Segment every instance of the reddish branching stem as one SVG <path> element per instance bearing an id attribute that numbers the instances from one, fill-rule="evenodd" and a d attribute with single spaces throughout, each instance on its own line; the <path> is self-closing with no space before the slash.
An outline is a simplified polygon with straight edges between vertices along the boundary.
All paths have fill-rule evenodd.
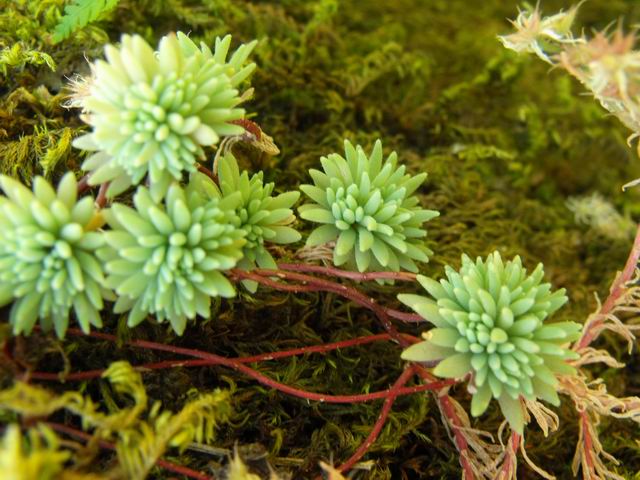
<path id="1" fill-rule="evenodd" d="M 460 431 L 463 425 L 455 410 L 452 400 L 446 393 L 448 388 L 458 382 L 454 380 L 439 381 L 422 366 L 415 364 L 408 366 L 390 389 L 366 394 L 346 395 L 332 395 L 306 391 L 280 383 L 260 373 L 246 364 L 310 353 L 322 353 L 337 349 L 385 340 L 391 340 L 403 347 L 419 341 L 416 337 L 400 334 L 391 323 L 391 317 L 407 322 L 423 322 L 422 318 L 416 315 L 382 307 L 373 299 L 355 288 L 326 279 L 309 275 L 305 272 L 360 281 L 387 279 L 410 281 L 415 280 L 415 275 L 406 273 L 376 272 L 363 274 L 343 271 L 331 267 L 291 264 L 281 264 L 279 270 L 259 269 L 248 271 L 234 269 L 229 272 L 230 277 L 236 281 L 251 280 L 278 290 L 290 292 L 322 291 L 336 294 L 356 304 L 372 311 L 388 333 L 363 337 L 345 341 L 237 358 L 227 358 L 207 352 L 142 340 L 133 340 L 125 343 L 132 347 L 168 352 L 194 358 L 194 360 L 168 360 L 137 366 L 141 370 L 218 365 L 234 369 L 266 386 L 292 396 L 312 401 L 331 403 L 353 403 L 384 399 L 382 410 L 367 439 L 339 469 L 345 472 L 362 458 L 378 437 L 391 411 L 392 405 L 398 396 L 430 390 L 438 391 L 437 398 L 443 413 L 449 420 L 453 428 L 454 441 L 461 455 L 460 460 L 465 480 L 473 479 L 473 471 L 466 454 L 469 448 L 467 441 Z M 84 380 L 102 375 L 103 369 L 84 372 L 77 372 L 66 376 L 63 380 Z M 31 379 L 60 380 L 59 375 L 43 372 L 31 372 Z M 92 332 L 88 336 L 117 343 L 117 336 L 99 332 Z M 410 387 L 404 386 L 416 372 L 420 375 L 426 383 Z M 70 328 L 68 335 L 86 335 L 78 329 Z"/>
<path id="2" fill-rule="evenodd" d="M 294 291 L 295 285 L 285 285 L 273 279 L 273 277 L 283 280 L 298 282 L 308 291 L 308 286 L 314 286 L 314 290 L 334 293 L 370 310 L 377 316 L 382 325 L 394 341 L 404 347 L 411 345 L 398 332 L 391 322 L 391 318 L 386 309 L 377 304 L 374 299 L 352 287 L 327 280 L 300 273 L 280 270 L 260 269 L 249 271 L 234 269 L 229 272 L 232 278 L 236 280 L 252 280 L 276 289 Z"/>
<path id="3" fill-rule="evenodd" d="M 278 269 L 303 273 L 315 273 L 333 277 L 344 278 L 356 281 L 369 281 L 381 279 L 404 281 L 416 281 L 416 274 L 405 272 L 367 272 L 363 273 L 343 270 L 336 268 L 316 265 L 300 264 L 278 263 Z"/>
<path id="4" fill-rule="evenodd" d="M 640 226 L 639 224 L 636 234 L 634 242 L 622 272 L 616 278 L 611 286 L 609 295 L 603 304 L 598 313 L 599 318 L 589 324 L 588 329 L 584 332 L 575 349 L 580 350 L 590 345 L 597 336 L 597 328 L 605 321 L 607 316 L 614 308 L 619 298 L 623 295 L 626 290 L 626 283 L 630 281 L 637 267 L 640 256 Z"/>
<path id="5" fill-rule="evenodd" d="M 342 472 L 349 470 L 364 456 L 371 446 L 377 439 L 391 411 L 392 406 L 395 400 L 401 393 L 405 385 L 415 373 L 416 366 L 409 365 L 403 372 L 389 390 L 378 418 L 371 431 L 365 440 L 348 460 L 338 467 L 338 470 Z"/>
<path id="6" fill-rule="evenodd" d="M 312 401 L 317 401 L 327 403 L 358 403 L 387 398 L 389 391 L 385 390 L 366 394 L 344 395 L 335 395 L 311 392 L 280 383 L 268 377 L 245 365 L 243 361 L 236 359 L 231 359 L 207 352 L 140 340 L 133 340 L 125 344 L 132 347 L 171 352 L 177 354 L 198 358 L 206 361 L 206 365 L 219 365 L 234 369 L 254 379 L 264 385 L 292 396 Z M 408 394 L 429 390 L 437 390 L 451 385 L 456 382 L 450 380 L 434 381 L 427 384 L 408 388 L 401 393 Z M 116 336 L 98 332 L 91 332 L 87 336 L 113 342 L 118 341 Z M 88 372 L 79 372 L 75 375 L 81 375 L 86 378 L 95 378 L 101 371 L 95 370 Z M 71 335 L 85 335 L 81 330 L 71 328 L 67 333 Z M 160 366 L 165 369 L 169 366 L 185 366 L 185 361 L 177 361 L 177 364 L 168 365 L 164 363 Z M 256 357 L 246 357 L 254 362 Z M 30 378 L 35 378 L 32 373 Z M 43 375 L 39 373 L 40 379 Z"/>
<path id="7" fill-rule="evenodd" d="M 218 182 L 217 176 L 210 170 L 201 164 L 197 164 L 197 167 L 198 171 L 204 174 L 210 178 L 213 182 L 217 184 Z"/>
<path id="8" fill-rule="evenodd" d="M 90 187 L 89 183 L 90 174 L 87 174 L 78 180 L 77 185 L 77 195 L 81 195 L 87 191 Z"/>
<path id="9" fill-rule="evenodd" d="M 579 412 L 580 416 L 580 425 L 582 432 L 584 462 L 583 463 L 583 469 L 585 465 L 589 472 L 583 472 L 583 476 L 587 478 L 597 477 L 597 473 L 593 456 L 594 452 L 593 445 L 593 440 L 591 436 L 590 424 L 587 411 L 583 410 Z"/>

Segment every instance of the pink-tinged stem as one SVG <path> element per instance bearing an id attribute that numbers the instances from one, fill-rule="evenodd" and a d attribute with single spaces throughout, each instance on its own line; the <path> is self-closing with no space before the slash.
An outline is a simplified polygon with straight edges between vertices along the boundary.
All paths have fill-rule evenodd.
<path id="1" fill-rule="evenodd" d="M 78 180 L 77 185 L 77 194 L 80 195 L 87 191 L 90 187 L 88 181 L 89 183 L 90 174 L 86 174 Z"/>
<path id="2" fill-rule="evenodd" d="M 584 332 L 575 349 L 580 350 L 590 345 L 597 336 L 596 329 L 606 320 L 606 316 L 613 310 L 617 301 L 626 291 L 625 284 L 630 281 L 637 267 L 640 256 L 640 225 L 637 230 L 635 239 L 624 268 L 622 272 L 617 277 L 611 287 L 609 295 L 600 309 L 598 318 L 588 325 L 588 329 Z"/>
<path id="3" fill-rule="evenodd" d="M 107 191 L 109 187 L 110 183 L 111 182 L 108 182 L 101 184 L 95 201 L 96 205 L 100 208 L 104 208 L 106 206 L 107 202 Z"/>
<path id="4" fill-rule="evenodd" d="M 264 385 L 292 396 L 309 400 L 330 403 L 353 403 L 369 401 L 386 398 L 390 392 L 386 390 L 367 394 L 345 395 L 332 395 L 306 391 L 280 383 L 268 377 L 245 365 L 239 360 L 226 358 L 211 353 L 140 340 L 135 340 L 126 343 L 127 345 L 139 348 L 144 348 L 153 350 L 166 351 L 182 355 L 194 357 L 208 361 L 210 365 L 222 365 L 240 372 L 256 380 Z M 408 388 L 403 394 L 415 393 L 421 391 L 442 389 L 456 382 L 445 380 Z M 114 342 L 118 341 L 116 336 L 98 332 L 90 332 L 88 336 Z M 71 328 L 66 332 L 71 335 L 86 335 L 79 329 Z M 97 376 L 98 370 L 90 372 L 78 372 L 93 378 Z M 162 368 L 167 368 L 165 363 Z"/>
<path id="5" fill-rule="evenodd" d="M 315 282 L 312 284 L 298 284 L 296 285 L 286 284 L 259 275 L 253 276 L 254 271 L 243 271 L 239 274 L 259 283 L 281 291 L 300 293 L 303 292 L 317 292 L 318 288 Z M 426 321 L 424 318 L 417 314 L 404 312 L 381 306 L 378 307 L 385 312 L 386 316 L 400 320 L 407 323 L 422 323 Z M 232 276 L 236 276 L 237 270 L 233 270 Z M 342 285 L 335 283 L 336 287 Z M 347 273 L 354 273 L 352 272 L 344 272 Z"/>
<path id="6" fill-rule="evenodd" d="M 337 268 L 324 266 L 301 264 L 279 263 L 278 268 L 282 270 L 299 272 L 304 273 L 315 273 L 335 277 L 345 278 L 357 281 L 368 281 L 380 279 L 396 280 L 401 281 L 416 281 L 416 274 L 405 272 L 367 272 L 363 273 L 343 270 Z"/>
<path id="7" fill-rule="evenodd" d="M 215 480 L 214 476 L 205 475 L 199 472 L 184 466 L 179 465 L 165 460 L 159 459 L 155 464 L 174 473 L 188 477 L 197 480 Z M 43 422 L 51 429 L 61 433 L 81 439 L 88 442 L 92 437 L 90 434 L 63 424 L 52 422 Z M 115 445 L 109 442 L 100 439 L 98 442 L 101 448 L 112 450 L 115 450 Z"/>
<path id="8" fill-rule="evenodd" d="M 501 471 L 498 478 L 506 480 L 512 478 L 515 472 L 512 471 L 512 467 L 515 463 L 517 461 L 515 457 L 518 449 L 520 445 L 521 437 L 518 433 L 512 432 L 509 442 L 511 448 L 511 452 L 507 449 Z"/>
<path id="9" fill-rule="evenodd" d="M 387 332 L 389 333 L 392 339 L 404 347 L 408 346 L 410 343 L 405 340 L 395 328 L 391 322 L 391 319 L 384 308 L 377 304 L 374 299 L 367 296 L 352 287 L 344 285 L 338 283 L 304 274 L 279 270 L 261 269 L 255 269 L 251 271 L 246 271 L 238 269 L 229 270 L 231 277 L 240 280 L 252 280 L 276 289 L 292 291 L 295 285 L 284 285 L 270 277 L 278 278 L 282 280 L 294 281 L 302 283 L 306 290 L 309 286 L 316 286 L 315 290 L 329 292 L 337 294 L 372 311 L 378 318 Z"/>
<path id="10" fill-rule="evenodd" d="M 210 170 L 201 164 L 197 164 L 197 167 L 198 171 L 204 174 L 210 178 L 213 182 L 217 184 L 218 181 L 216 175 Z"/>
<path id="11" fill-rule="evenodd" d="M 450 397 L 447 393 L 445 389 L 435 393 L 442 412 L 449 420 L 451 424 L 453 432 L 453 439 L 456 447 L 460 455 L 459 459 L 463 472 L 463 480 L 474 480 L 475 476 L 473 468 L 467 457 L 469 450 L 469 446 L 467 440 L 459 429 L 464 428 L 463 423 L 457 413 Z M 426 381 L 430 383 L 434 381 L 435 377 L 427 370 L 424 367 L 416 365 L 416 372 Z"/>
<path id="12" fill-rule="evenodd" d="M 247 364 L 280 359 L 298 355 L 313 353 L 324 353 L 342 348 L 363 345 L 380 341 L 389 340 L 389 334 L 378 334 L 359 337 L 352 339 L 324 344 L 304 347 L 249 356 L 234 358 L 239 362 Z M 105 369 L 98 369 L 88 371 L 71 373 L 63 376 L 57 373 L 45 372 L 30 372 L 28 377 L 34 380 L 71 381 L 81 381 L 99 377 Z M 140 371 L 156 369 L 183 367 L 208 366 L 215 365 L 216 361 L 199 359 L 200 360 L 171 360 L 145 364 L 135 367 Z M 404 335 L 411 343 L 416 343 L 421 340 L 411 335 Z M 5 348 L 5 357 L 9 360 L 13 360 L 6 343 Z M 190 349 L 195 356 L 205 352 Z"/>
<path id="13" fill-rule="evenodd" d="M 597 472 L 595 470 L 593 455 L 593 440 L 590 432 L 588 415 L 586 411 L 580 411 L 580 420 L 582 429 L 584 446 L 583 451 L 585 462 L 589 471 L 587 472 L 583 472 L 583 476 L 586 477 L 597 476 Z"/>

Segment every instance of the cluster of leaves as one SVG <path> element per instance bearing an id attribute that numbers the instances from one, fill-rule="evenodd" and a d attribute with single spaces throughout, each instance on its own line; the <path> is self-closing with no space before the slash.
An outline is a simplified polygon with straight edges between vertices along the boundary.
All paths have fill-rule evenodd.
<path id="1" fill-rule="evenodd" d="M 56 43 L 67 38 L 73 33 L 79 29 L 98 19 L 101 15 L 114 9 L 118 4 L 120 0 L 75 0 L 65 7 L 64 13 L 55 28 L 53 38 Z"/>
<path id="2" fill-rule="evenodd" d="M 236 122 L 245 114 L 237 87 L 251 74 L 256 64 L 243 65 L 257 42 L 243 45 L 227 60 L 231 37 L 217 38 L 214 51 L 180 33 L 163 37 L 155 53 L 142 37 L 123 35 L 120 47 L 106 45 L 106 61 L 99 60 L 92 65 L 92 77 L 75 81 L 74 105 L 82 108 L 93 131 L 74 140 L 74 146 L 94 152 L 81 167 L 89 171 L 88 184 L 106 186 L 106 197 L 115 197 L 146 178 L 150 188 L 139 186 L 133 198 L 135 209 L 118 203 L 97 215 L 90 196 L 77 202 L 75 177 L 68 173 L 59 186 L 57 197 L 41 177 L 34 182 L 34 193 L 5 176 L 0 184 L 9 198 L 0 204 L 5 216 L 5 232 L 0 240 L 3 265 L 0 306 L 15 299 L 10 320 L 15 333 L 30 333 L 38 318 L 46 331 L 53 325 L 60 339 L 65 335 L 72 306 L 84 332 L 92 325 L 100 328 L 103 299 L 113 299 L 112 290 L 118 295 L 114 313 L 129 312 L 128 325 L 132 328 L 152 313 L 159 322 L 169 321 L 174 331 L 182 336 L 188 319 L 211 316 L 211 297 L 232 297 L 236 290 L 220 272 L 236 267 L 277 267 L 264 243 L 285 244 L 298 241 L 302 236 L 289 226 L 295 219 L 291 208 L 300 195 L 295 191 L 272 197 L 274 184 L 264 184 L 262 172 L 251 177 L 240 170 L 231 152 L 218 161 L 219 186 L 197 171 L 198 161 L 204 157 L 204 147 L 217 144 L 222 136 L 237 136 L 246 130 Z M 341 232 L 335 247 L 334 263 L 341 266 L 348 258 L 359 269 L 417 270 L 414 260 L 426 262 L 431 251 L 424 245 L 422 224 L 439 213 L 421 209 L 414 193 L 427 175 L 409 176 L 397 162 L 395 151 L 382 163 L 382 144 L 378 141 L 370 158 L 347 142 L 347 159 L 335 155 L 321 159 L 326 173 L 311 171 L 317 186 L 303 189 L 317 204 L 302 206 L 303 218 L 330 224 L 311 235 L 309 245 L 331 242 Z M 184 190 L 179 183 L 188 172 L 193 179 Z M 106 221 L 111 230 L 95 231 Z M 245 281 L 248 288 L 255 292 L 257 285 Z"/>
<path id="3" fill-rule="evenodd" d="M 543 323 L 568 300 L 563 289 L 551 293 L 550 283 L 541 283 L 544 274 L 542 263 L 528 276 L 519 257 L 504 264 L 499 252 L 493 252 L 485 261 L 479 257 L 475 262 L 463 254 L 461 270 L 457 272 L 450 267 L 445 268 L 447 279 L 439 282 L 420 275 L 417 279 L 434 300 L 411 294 L 401 294 L 398 298 L 436 327 L 423 334 L 425 340 L 406 349 L 401 356 L 407 360 L 422 362 L 440 361 L 432 373 L 445 378 L 461 378 L 472 372 L 472 392 L 471 412 L 475 417 L 485 412 L 492 397 L 498 400 L 503 413 L 515 431 L 522 435 L 525 421 L 519 397 L 532 401 L 541 398 L 556 406 L 561 405 L 557 394 L 558 374 L 574 375 L 577 371 L 565 361 L 578 359 L 579 355 L 565 346 L 578 339 L 582 326 L 574 322 Z"/>

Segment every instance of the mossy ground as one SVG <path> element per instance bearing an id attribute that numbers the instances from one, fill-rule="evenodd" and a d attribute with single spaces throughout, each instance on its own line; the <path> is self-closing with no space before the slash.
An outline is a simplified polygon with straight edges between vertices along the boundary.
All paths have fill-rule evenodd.
<path id="1" fill-rule="evenodd" d="M 429 246 L 436 253 L 423 273 L 439 277 L 445 264 L 458 265 L 460 254 L 485 255 L 498 247 L 505 256 L 519 254 L 530 268 L 541 260 L 553 285 L 567 288 L 571 303 L 557 315 L 582 322 L 595 307 L 594 292 L 603 298 L 617 270 L 623 266 L 632 238 L 612 239 L 575 222 L 565 203 L 567 197 L 599 191 L 623 213 L 640 217 L 640 192 L 621 192 L 621 185 L 640 176 L 640 159 L 625 143 L 628 132 L 595 103 L 574 80 L 534 58 L 518 57 L 502 48 L 495 35 L 511 30 L 506 18 L 516 16 L 516 2 L 475 2 L 439 0 L 356 1 L 126 0 L 106 18 L 54 47 L 47 39 L 63 0 L 16 1 L 0 15 L 0 48 L 16 44 L 48 53 L 58 65 L 55 73 L 45 64 L 0 70 L 0 170 L 28 181 L 36 173 L 58 178 L 68 169 L 78 170 L 81 155 L 70 147 L 70 139 L 83 128 L 77 111 L 62 109 L 64 76 L 87 71 L 83 56 L 97 57 L 105 40 L 117 41 L 121 33 L 140 33 L 153 44 L 168 31 L 183 30 L 211 45 L 216 35 L 232 32 L 235 42 L 261 39 L 254 56 L 258 68 L 251 81 L 257 93 L 247 108 L 281 149 L 281 154 L 267 162 L 254 158 L 252 169 L 264 168 L 266 177 L 283 190 L 307 181 L 306 169 L 316 166 L 320 156 L 341 149 L 343 137 L 370 148 L 379 136 L 387 153 L 394 148 L 412 172 L 427 171 L 430 177 L 420 192 L 424 207 L 440 210 L 441 216 L 429 223 Z M 144 374 L 150 396 L 177 410 L 189 389 L 207 390 L 219 386 L 233 388 L 234 423 L 221 428 L 218 447 L 259 442 L 269 450 L 271 465 L 292 471 L 295 478 L 310 478 L 320 459 L 344 460 L 364 439 L 378 416 L 380 404 L 338 405 L 311 404 L 269 390 L 227 369 L 206 367 Z M 234 301 L 217 302 L 212 320 L 191 324 L 182 338 L 175 337 L 170 330 L 147 324 L 126 332 L 123 319 L 105 317 L 106 329 L 128 337 L 151 339 L 236 356 L 346 339 L 382 330 L 370 313 L 327 294 L 288 294 L 261 288 L 256 296 L 241 292 Z M 459 476 L 457 455 L 430 396 L 415 395 L 398 399 L 383 433 L 366 458 L 375 460 L 373 471 L 355 478 L 454 478 Z M 260 371 L 284 383 L 335 394 L 385 389 L 403 369 L 395 344 L 378 344 L 334 353 L 260 364 Z M 126 359 L 135 365 L 161 357 L 74 337 L 60 343 L 35 336 L 24 343 L 25 357 L 41 370 L 60 370 L 63 350 L 73 371 L 106 367 L 111 360 Z M 545 439 L 535 427 L 527 435 L 527 451 L 532 460 L 562 478 L 568 478 L 578 431 L 569 403 L 561 409 L 560 431 Z M 601 426 L 604 448 L 622 461 L 618 471 L 631 479 L 640 468 L 637 426 L 626 421 L 606 422 Z M 619 17 L 629 26 L 640 20 L 640 6 L 632 1 L 587 2 L 579 11 L 579 27 L 602 29 Z M 625 357 L 622 342 L 608 337 L 599 341 L 630 365 L 624 371 L 599 371 L 615 395 L 639 395 L 638 356 Z M 361 285 L 384 304 L 399 306 L 394 295 L 408 286 L 376 287 Z M 211 457 L 187 452 L 178 461 L 205 469 Z M 501 420 L 495 409 L 478 424 L 494 432 Z M 95 380 L 84 385 L 97 399 L 109 391 Z M 542 10 L 549 13 L 571 6 L 568 2 L 544 1 Z M 467 396 L 461 386 L 455 394 L 466 406 Z M 522 466 L 522 479 L 535 477 Z"/>

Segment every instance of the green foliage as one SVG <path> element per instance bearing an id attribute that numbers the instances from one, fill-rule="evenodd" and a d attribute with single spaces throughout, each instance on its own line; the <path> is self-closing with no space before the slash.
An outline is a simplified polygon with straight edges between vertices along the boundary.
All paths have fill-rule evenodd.
<path id="1" fill-rule="evenodd" d="M 22 69 L 26 64 L 35 65 L 41 65 L 46 64 L 52 71 L 56 71 L 56 64 L 52 57 L 48 54 L 37 50 L 26 47 L 21 43 L 16 43 L 11 47 L 6 47 L 0 50 L 0 72 L 5 78 L 8 74 L 9 70 Z"/>
<path id="2" fill-rule="evenodd" d="M 183 333 L 188 319 L 193 319 L 197 314 L 208 319 L 211 314 L 211 297 L 230 297 L 236 294 L 234 288 L 220 271 L 233 268 L 242 256 L 245 231 L 238 228 L 235 210 L 241 202 L 240 192 L 221 198 L 208 198 L 192 183 L 184 190 L 176 184 L 170 186 L 163 205 L 153 200 L 148 189 L 139 186 L 134 197 L 135 209 L 117 202 L 103 214 L 112 229 L 103 233 L 107 246 L 97 252 L 108 274 L 106 285 L 115 290 L 119 297 L 114 307 L 116 314 L 129 311 L 128 324 L 131 328 L 139 323 L 152 313 L 160 323 L 167 320 L 179 335 Z"/>
<path id="3" fill-rule="evenodd" d="M 72 0 L 73 3 L 69 3 L 65 8 L 64 13 L 55 27 L 53 38 L 53 42 L 59 42 L 67 38 L 76 31 L 92 22 L 96 21 L 101 15 L 114 9 L 121 0 Z"/>
<path id="4" fill-rule="evenodd" d="M 552 283 L 566 287 L 572 300 L 563 309 L 566 319 L 584 319 L 595 305 L 594 290 L 602 299 L 628 252 L 629 240 L 611 240 L 575 224 L 565 205 L 567 196 L 598 190 L 621 211 L 636 216 L 640 210 L 637 191 L 619 195 L 619 186 L 639 174 L 638 163 L 625 144 L 626 132 L 568 77 L 500 48 L 495 36 L 506 31 L 515 4 L 493 1 L 474 4 L 441 0 L 356 1 L 306 0 L 163 0 L 121 1 L 118 13 L 74 33 L 72 37 L 52 47 L 49 34 L 59 19 L 65 0 L 11 0 L 0 11 L 0 49 L 19 42 L 50 55 L 59 66 L 54 75 L 46 65 L 10 71 L 0 98 L 0 170 L 30 184 L 34 175 L 43 173 L 41 160 L 67 127 L 75 138 L 83 127 L 76 111 L 60 109 L 57 92 L 66 76 L 84 70 L 83 56 L 98 58 L 103 44 L 122 33 L 139 33 L 153 46 L 167 30 L 189 30 L 191 38 L 212 45 L 215 38 L 231 31 L 238 40 L 264 39 L 255 53 L 259 67 L 251 82 L 258 88 L 251 106 L 262 129 L 274 137 L 283 153 L 264 168 L 265 182 L 276 181 L 282 192 L 295 187 L 320 157 L 345 138 L 356 138 L 365 146 L 382 137 L 387 148 L 398 150 L 411 172 L 429 171 L 430 188 L 421 190 L 421 203 L 444 214 L 429 226 L 429 246 L 436 252 L 420 270 L 427 276 L 435 276 L 442 265 L 458 263 L 461 251 L 484 256 L 498 246 L 504 253 L 543 262 Z M 231 355 L 251 354 L 350 338 L 380 331 L 377 323 L 353 304 L 316 292 L 293 296 L 262 288 L 239 303 L 213 301 L 212 320 L 192 326 L 194 336 L 179 339 L 180 344 Z M 235 441 L 258 440 L 299 476 L 306 476 L 320 458 L 344 459 L 366 438 L 379 413 L 379 402 L 348 406 L 311 405 L 269 392 L 232 371 L 223 378 L 238 387 L 238 421 L 221 431 L 217 445 L 231 450 Z M 375 480 L 461 476 L 446 428 L 432 419 L 439 415 L 430 395 L 399 397 L 382 435 L 368 457 L 377 467 L 362 475 Z M 396 345 L 379 344 L 286 362 L 264 362 L 260 371 L 293 384 L 343 394 L 387 388 L 401 370 Z M 569 478 L 576 430 L 570 401 L 559 408 L 560 432 L 546 438 L 536 429 L 527 429 L 526 453 L 535 463 L 551 467 L 557 478 Z M 631 422 L 602 423 L 600 436 L 606 450 L 620 459 L 619 474 L 631 476 L 638 470 L 637 426 Z M 196 367 L 149 374 L 150 395 L 174 403 L 187 389 L 223 380 Z M 626 0 L 584 3 L 576 31 L 604 28 L 613 17 L 637 25 L 639 12 Z M 101 368 L 113 350 L 102 343 L 69 337 L 61 345 L 74 371 Z M 11 342 L 26 342 L 30 365 L 39 370 L 52 368 L 49 338 L 37 335 Z M 625 370 L 605 371 L 601 376 L 621 392 L 638 390 L 637 354 Z M 120 321 L 117 332 L 126 337 L 174 342 L 173 331 L 149 323 L 128 331 Z M 51 173 L 54 177 L 67 170 L 77 170 L 83 155 L 78 150 L 64 153 Z M 495 431 L 503 418 L 493 401 L 480 426 Z M 119 348 L 117 356 L 139 364 L 151 360 L 145 352 Z M 201 458 L 186 452 L 177 461 L 198 468 L 203 466 Z M 380 303 L 390 303 L 389 289 L 370 292 Z M 120 316 L 106 310 L 102 317 L 110 330 Z M 405 431 L 397 410 L 411 418 L 411 431 Z M 246 161 L 239 143 L 233 150 L 241 165 Z M 623 349 L 613 338 L 604 337 L 606 347 Z M 451 394 L 464 399 L 465 389 L 453 389 Z M 105 392 L 95 403 L 111 404 Z M 542 5 L 547 10 L 561 6 L 558 1 Z M 56 386 L 59 391 L 74 388 L 68 383 Z M 171 474 L 156 471 L 153 477 L 168 478 Z"/>
<path id="5" fill-rule="evenodd" d="M 363 272 L 369 270 L 385 270 L 398 271 L 402 269 L 417 272 L 418 268 L 414 261 L 427 262 L 433 252 L 423 243 L 427 233 L 422 224 L 440 214 L 435 211 L 420 208 L 418 196 L 413 195 L 428 175 L 424 173 L 413 176 L 405 173 L 406 166 L 397 166 L 397 154 L 393 151 L 383 163 L 382 144 L 378 139 L 369 158 L 360 146 L 355 147 L 345 140 L 346 159 L 336 153 L 320 159 L 324 173 L 314 169 L 309 171 L 315 185 L 303 185 L 299 188 L 316 203 L 305 204 L 299 209 L 301 218 L 323 224 L 312 232 L 307 240 L 307 246 L 315 246 L 334 241 L 333 260 L 336 266 L 346 264 L 350 268 Z"/>
<path id="6" fill-rule="evenodd" d="M 236 159 L 229 153 L 220 159 L 218 173 L 221 191 L 225 197 L 239 191 L 242 197 L 242 203 L 235 209 L 239 221 L 237 227 L 245 231 L 247 242 L 243 248 L 243 258 L 238 262 L 238 267 L 247 270 L 257 267 L 266 268 L 277 268 L 276 262 L 267 249 L 268 244 L 288 244 L 300 240 L 301 236 L 296 230 L 288 226 L 296 220 L 291 208 L 299 197 L 299 192 L 287 192 L 273 197 L 274 183 L 264 184 L 262 171 L 249 177 L 248 171 L 240 172 Z M 250 291 L 255 292 L 257 288 L 256 282 L 243 282 Z"/>
<path id="7" fill-rule="evenodd" d="M 164 36 L 160 42 L 158 53 L 154 52 L 142 37 L 123 35 L 120 49 L 110 44 L 105 49 L 107 61 L 98 60 L 93 67 L 93 76 L 84 88 L 88 93 L 80 93 L 79 104 L 91 114 L 86 118 L 94 131 L 75 140 L 74 146 L 91 151 L 98 151 L 84 162 L 82 169 L 92 171 L 90 183 L 96 185 L 111 181 L 107 195 L 113 196 L 140 182 L 148 173 L 151 193 L 155 200 L 161 200 L 172 181 L 182 179 L 183 172 L 195 172 L 198 158 L 204 155 L 202 147 L 217 144 L 221 135 L 238 135 L 245 130 L 229 122 L 244 117 L 244 109 L 236 107 L 242 100 L 235 87 L 252 72 L 254 64 L 241 68 L 256 42 L 240 47 L 227 62 L 231 36 L 216 40 L 216 47 L 213 53 L 203 44 L 200 49 L 182 33 Z"/>
<path id="8" fill-rule="evenodd" d="M 50 429 L 43 425 L 29 431 L 26 443 L 22 438 L 20 427 L 16 424 L 8 424 L 0 445 L 0 470 L 5 478 L 16 480 L 28 480 L 32 479 L 47 480 L 54 480 L 59 478 L 59 473 L 64 469 L 64 463 L 71 457 L 71 452 L 67 450 L 61 450 L 58 439 Z"/>
<path id="9" fill-rule="evenodd" d="M 521 434 L 525 423 L 519 396 L 532 400 L 539 397 L 557 406 L 560 402 L 556 392 L 558 382 L 555 373 L 574 374 L 576 370 L 564 361 L 579 358 L 578 354 L 562 346 L 579 338 L 582 325 L 572 322 L 545 324 L 544 320 L 567 302 L 564 289 L 552 292 L 550 283 L 540 283 L 544 274 L 542 263 L 528 276 L 519 257 L 504 264 L 497 250 L 483 261 L 479 256 L 475 263 L 463 254 L 461 270 L 457 272 L 450 267 L 445 268 L 447 279 L 439 282 L 420 275 L 417 280 L 435 300 L 412 294 L 399 294 L 399 299 L 436 327 L 424 334 L 425 341 L 411 346 L 403 352 L 402 359 L 421 362 L 440 360 L 433 373 L 444 378 L 460 378 L 472 372 L 473 397 L 470 411 L 475 417 L 484 413 L 492 397 L 497 399 L 504 414 L 512 429 Z"/>
<path id="10" fill-rule="evenodd" d="M 77 184 L 73 173 L 68 173 L 61 181 L 56 192 L 42 176 L 34 178 L 33 193 L 20 183 L 6 176 L 0 176 L 0 185 L 8 197 L 0 197 L 0 301 L 0 305 L 5 305 L 15 300 L 11 310 L 10 319 L 15 334 L 24 333 L 29 334 L 38 319 L 46 331 L 53 327 L 60 338 L 64 337 L 69 321 L 69 314 L 72 307 L 83 331 L 88 332 L 91 324 L 101 328 L 102 322 L 99 312 L 103 307 L 103 298 L 111 298 L 110 294 L 103 286 L 103 269 L 94 252 L 103 245 L 103 236 L 94 230 L 99 226 L 93 200 L 90 196 L 77 201 Z"/>
<path id="11" fill-rule="evenodd" d="M 140 374 L 127 362 L 113 362 L 103 375 L 112 385 L 117 395 L 133 399 L 133 406 L 126 408 L 115 407 L 113 413 L 105 414 L 97 410 L 93 401 L 77 392 L 68 392 L 58 396 L 44 389 L 19 382 L 15 383 L 11 389 L 0 391 L 0 408 L 16 412 L 27 417 L 40 417 L 47 416 L 61 409 L 65 409 L 81 417 L 84 428 L 96 427 L 90 442 L 101 440 L 115 440 L 119 466 L 104 476 L 140 480 L 146 478 L 151 469 L 169 448 L 185 449 L 191 442 L 209 443 L 213 440 L 215 428 L 221 423 L 228 421 L 230 413 L 229 393 L 218 390 L 192 397 L 178 413 L 163 411 L 159 402 L 154 403 L 144 419 L 147 408 L 147 397 Z M 18 426 L 10 425 L 0 448 L 0 464 L 3 474 L 16 472 L 15 479 L 58 479 L 64 480 L 79 479 L 92 480 L 100 477 L 67 470 L 63 471 L 64 463 L 70 456 L 70 451 L 62 450 L 54 433 L 43 425 L 29 432 L 29 451 L 23 451 L 20 440 L 20 432 Z"/>

